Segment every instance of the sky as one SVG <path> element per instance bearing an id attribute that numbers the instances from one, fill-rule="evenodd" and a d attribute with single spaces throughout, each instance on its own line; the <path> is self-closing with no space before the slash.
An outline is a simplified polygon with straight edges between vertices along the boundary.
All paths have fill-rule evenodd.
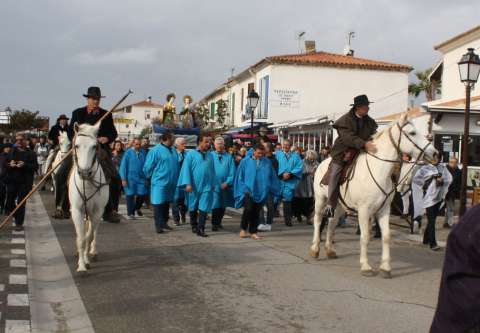
<path id="1" fill-rule="evenodd" d="M 152 96 L 154 101 L 164 103 L 166 94 L 173 92 L 180 97 L 189 93 L 197 101 L 227 79 L 232 68 L 239 72 L 266 56 L 298 53 L 297 31 L 306 31 L 306 40 L 316 40 L 317 50 L 342 54 L 348 31 L 356 31 L 352 46 L 356 56 L 410 65 L 419 71 L 432 66 L 441 58 L 432 46 L 479 24 L 480 0 L 448 0 L 339 0 L 335 1 L 313 0 L 201 0 L 67 0 L 1 0 L 0 5 L 0 110 L 8 106 L 40 111 L 41 115 L 56 117 L 61 113 L 70 114 L 72 110 L 84 104 L 83 94 L 90 85 L 98 85 L 107 97 L 101 104 L 107 109 L 131 88 L 135 94 L 127 101 L 135 102 Z"/>

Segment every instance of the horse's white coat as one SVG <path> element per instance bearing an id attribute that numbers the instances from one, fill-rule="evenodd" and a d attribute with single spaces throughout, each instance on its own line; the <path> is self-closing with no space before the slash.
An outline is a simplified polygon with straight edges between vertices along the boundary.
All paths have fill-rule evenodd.
<path id="1" fill-rule="evenodd" d="M 94 126 L 83 124 L 76 127 L 76 133 L 73 142 L 74 149 L 73 154 L 74 159 L 72 170 L 69 177 L 69 196 L 71 208 L 71 215 L 75 226 L 76 234 L 76 240 L 78 255 L 78 263 L 77 272 L 85 272 L 89 266 L 90 260 L 89 255 L 96 259 L 97 253 L 96 244 L 97 228 L 98 226 L 109 198 L 109 189 L 108 185 L 102 186 L 97 190 L 98 186 L 92 183 L 89 179 L 98 184 L 106 184 L 105 176 L 96 155 L 97 151 L 97 135 L 100 125 Z M 85 208 L 83 197 L 88 197 L 92 196 L 87 202 Z M 85 215 L 86 211 L 88 215 L 87 219 Z"/>
<path id="2" fill-rule="evenodd" d="M 360 242 L 361 246 L 360 257 L 361 270 L 363 274 L 370 275 L 373 271 L 368 262 L 367 249 L 370 237 L 371 222 L 374 217 L 378 219 L 382 233 L 382 257 L 380 270 L 389 276 L 391 271 L 390 258 L 390 232 L 389 227 L 390 205 L 393 198 L 393 194 L 384 202 L 385 196 L 375 183 L 367 168 L 367 159 L 373 176 L 377 182 L 388 194 L 394 186 L 391 177 L 396 164 L 377 159 L 362 152 L 357 159 L 355 173 L 348 185 L 346 193 L 344 183 L 340 188 L 341 194 L 347 206 L 355 209 L 358 213 L 358 217 L 361 234 Z M 398 160 L 398 154 L 387 133 L 391 129 L 392 137 L 396 144 L 400 141 L 399 147 L 402 153 L 409 154 L 415 160 L 425 158 L 431 158 L 437 152 L 427 139 L 429 116 L 423 116 L 412 119 L 408 119 L 406 114 L 385 130 L 374 137 L 373 141 L 377 148 L 376 156 L 383 159 L 392 160 Z M 320 240 L 320 227 L 323 211 L 327 201 L 328 186 L 321 185 L 321 180 L 328 168 L 331 159 L 322 162 L 316 171 L 314 184 L 315 196 L 315 210 L 313 243 L 310 249 L 311 256 L 318 257 Z M 336 258 L 336 253 L 333 247 L 333 234 L 339 218 L 345 211 L 346 207 L 339 203 L 334 216 L 328 225 L 325 246 L 327 257 Z M 422 156 L 420 150 L 406 138 L 406 135 L 421 148 L 427 147 Z M 395 124 L 403 126 L 403 133 Z"/>

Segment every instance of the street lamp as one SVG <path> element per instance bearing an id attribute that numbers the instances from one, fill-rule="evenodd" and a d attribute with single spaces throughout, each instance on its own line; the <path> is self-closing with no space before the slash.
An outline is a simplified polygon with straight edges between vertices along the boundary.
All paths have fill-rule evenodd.
<path id="1" fill-rule="evenodd" d="M 254 111 L 256 108 L 258 104 L 259 100 L 259 95 L 252 89 L 247 97 L 247 106 L 251 114 L 251 130 L 252 140 L 253 138 L 253 133 L 254 115 Z"/>
<path id="2" fill-rule="evenodd" d="M 466 210 L 467 192 L 468 159 L 469 128 L 470 108 L 470 103 L 471 89 L 477 81 L 480 73 L 480 59 L 478 55 L 474 53 L 474 49 L 469 47 L 467 53 L 463 55 L 458 63 L 460 78 L 461 82 L 465 83 L 466 91 L 465 111 L 464 122 L 464 133 L 462 143 L 462 176 L 461 181 L 460 204 L 460 216 L 463 216 Z"/>

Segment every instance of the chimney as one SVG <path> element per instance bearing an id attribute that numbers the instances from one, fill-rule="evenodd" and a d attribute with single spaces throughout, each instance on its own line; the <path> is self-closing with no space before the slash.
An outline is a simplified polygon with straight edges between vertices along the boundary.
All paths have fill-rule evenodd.
<path id="1" fill-rule="evenodd" d="M 305 53 L 307 54 L 316 53 L 316 48 L 315 41 L 311 41 L 305 41 Z"/>
<path id="2" fill-rule="evenodd" d="M 152 102 L 152 97 L 150 96 L 145 100 L 150 103 Z"/>
<path id="3" fill-rule="evenodd" d="M 353 57 L 354 55 L 354 50 L 350 48 L 350 45 L 346 45 L 348 46 L 345 46 L 343 53 L 345 56 L 349 56 Z"/>

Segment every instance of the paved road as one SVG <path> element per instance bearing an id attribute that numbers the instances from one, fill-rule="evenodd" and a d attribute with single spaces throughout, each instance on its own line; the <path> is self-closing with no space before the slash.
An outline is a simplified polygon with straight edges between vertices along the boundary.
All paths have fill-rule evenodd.
<path id="1" fill-rule="evenodd" d="M 435 307 L 443 254 L 433 252 L 407 241 L 394 241 L 392 248 L 394 278 L 390 281 L 379 277 L 367 278 L 360 276 L 358 263 L 359 243 L 352 226 L 337 231 L 337 251 L 340 257 L 336 260 L 326 260 L 323 253 L 318 261 L 307 256 L 311 237 L 311 227 L 304 225 L 288 228 L 276 223 L 273 232 L 267 234 L 264 241 L 243 240 L 237 237 L 239 220 L 236 216 L 226 221 L 226 230 L 203 240 L 193 235 L 187 226 L 176 227 L 174 231 L 160 235 L 154 234 L 151 218 L 134 221 L 123 220 L 118 226 L 102 222 L 99 232 L 99 262 L 94 264 L 88 276 L 83 278 L 75 276 L 74 241 L 73 226 L 70 221 L 51 221 L 92 325 L 96 332 L 393 332 L 427 332 Z M 380 255 L 380 241 L 373 240 L 370 249 L 371 262 L 378 266 Z M 48 211 L 52 211 L 51 194 L 41 194 Z"/>

